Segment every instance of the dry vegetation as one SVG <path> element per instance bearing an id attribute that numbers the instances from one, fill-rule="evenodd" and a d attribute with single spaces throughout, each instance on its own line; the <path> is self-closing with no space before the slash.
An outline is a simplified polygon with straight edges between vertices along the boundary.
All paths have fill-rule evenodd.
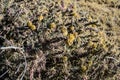
<path id="1" fill-rule="evenodd" d="M 120 0 L 0 0 L 0 62 L 0 80 L 76 80 L 120 80 Z"/>

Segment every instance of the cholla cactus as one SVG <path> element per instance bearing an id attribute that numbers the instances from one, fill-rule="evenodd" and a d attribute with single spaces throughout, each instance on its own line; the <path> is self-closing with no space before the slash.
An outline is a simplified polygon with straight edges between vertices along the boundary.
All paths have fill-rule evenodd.
<path id="1" fill-rule="evenodd" d="M 119 80 L 118 74 L 120 74 L 119 64 L 120 58 L 119 60 L 120 48 L 119 50 L 120 41 L 119 37 L 120 31 L 119 17 L 120 17 L 119 3 L 116 3 L 120 1 L 118 0 L 62 0 L 0 0 L 0 58 L 0 80 L 41 80 L 78 80 L 107 80 L 112 79 Z"/>

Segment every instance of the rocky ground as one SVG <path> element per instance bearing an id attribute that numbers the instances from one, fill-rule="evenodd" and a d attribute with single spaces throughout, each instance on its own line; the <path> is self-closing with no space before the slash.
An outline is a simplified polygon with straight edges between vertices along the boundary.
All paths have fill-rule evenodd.
<path id="1" fill-rule="evenodd" d="M 76 80 L 120 80 L 120 0 L 0 0 L 0 58 L 0 79 L 3 80 Z"/>

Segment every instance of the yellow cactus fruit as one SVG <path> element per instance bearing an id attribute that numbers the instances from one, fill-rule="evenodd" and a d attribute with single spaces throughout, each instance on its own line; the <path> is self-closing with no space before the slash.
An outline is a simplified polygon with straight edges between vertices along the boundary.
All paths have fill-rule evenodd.
<path id="1" fill-rule="evenodd" d="M 91 61 L 89 61 L 88 64 L 89 67 L 92 66 L 93 62 Z"/>
<path id="2" fill-rule="evenodd" d="M 33 22 L 29 21 L 28 22 L 27 26 L 28 24 L 28 28 L 29 26 L 31 30 L 36 30 L 36 26 L 31 23 Z"/>
<path id="3" fill-rule="evenodd" d="M 75 40 L 75 38 L 74 34 L 70 34 L 69 37 L 69 39 L 73 40 L 71 41 Z"/>
<path id="4" fill-rule="evenodd" d="M 50 24 L 50 28 L 53 29 L 57 28 L 56 27 L 56 24 L 54 22 Z"/>
<path id="5" fill-rule="evenodd" d="M 68 34 L 67 28 L 64 26 L 61 28 L 61 30 L 63 34 L 63 36 L 67 36 Z"/>
<path id="6" fill-rule="evenodd" d="M 68 59 L 67 55 L 66 57 L 65 55 L 63 58 L 63 61 L 67 61 Z"/>
<path id="7" fill-rule="evenodd" d="M 88 44 L 89 47 L 92 47 L 93 46 L 93 42 L 91 41 L 89 41 Z"/>
<path id="8" fill-rule="evenodd" d="M 35 25 L 31 25 L 30 27 L 32 30 L 36 30 L 36 26 Z"/>
<path id="9" fill-rule="evenodd" d="M 87 67 L 83 65 L 81 65 L 81 69 L 84 73 L 87 69 Z"/>
<path id="10" fill-rule="evenodd" d="M 74 12 L 72 13 L 75 18 L 80 18 L 79 14 L 76 12 Z"/>
<path id="11" fill-rule="evenodd" d="M 74 34 L 69 34 L 68 37 L 67 42 L 70 47 L 73 43 L 75 39 L 75 38 Z"/>
<path id="12" fill-rule="evenodd" d="M 67 36 L 68 35 L 68 31 L 66 30 L 63 34 L 63 36 Z"/>
<path id="13" fill-rule="evenodd" d="M 96 49 L 98 45 L 96 45 L 98 44 L 91 41 L 88 42 L 88 47 L 90 47 Z"/>
<path id="14" fill-rule="evenodd" d="M 27 24 L 28 26 L 28 27 L 32 25 L 32 22 L 30 21 L 29 20 Z"/>
<path id="15" fill-rule="evenodd" d="M 70 29 L 71 30 L 73 31 L 74 30 L 74 26 L 71 26 Z"/>
<path id="16" fill-rule="evenodd" d="M 41 15 L 38 17 L 39 22 L 40 21 L 42 21 L 44 17 Z"/>

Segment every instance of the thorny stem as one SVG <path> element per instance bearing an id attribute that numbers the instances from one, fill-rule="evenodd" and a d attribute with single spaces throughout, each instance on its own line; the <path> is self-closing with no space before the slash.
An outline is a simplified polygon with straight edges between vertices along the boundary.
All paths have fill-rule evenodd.
<path id="1" fill-rule="evenodd" d="M 8 73 L 9 70 L 6 71 L 1 75 L 0 76 L 1 79 L 6 73 Z"/>
<path id="2" fill-rule="evenodd" d="M 1 47 L 0 49 L 2 50 L 11 49 L 15 49 L 16 50 L 17 49 L 22 50 L 23 48 L 13 46 L 9 46 L 7 47 Z"/>
<path id="3" fill-rule="evenodd" d="M 27 62 L 25 54 L 22 52 L 24 52 L 23 48 L 20 52 L 23 56 L 25 61 L 25 67 L 23 71 L 20 76 L 21 76 L 21 78 L 17 80 L 23 80 L 23 78 L 26 72 L 27 68 Z"/>
<path id="4" fill-rule="evenodd" d="M 24 69 L 20 76 L 22 77 L 18 80 L 23 80 L 23 78 L 26 72 L 27 68 L 27 62 L 26 57 L 24 51 L 24 49 L 19 47 L 11 46 L 7 46 L 9 47 L 0 47 L 1 50 L 13 49 L 17 49 L 21 51 L 20 52 L 23 56 L 25 61 L 24 65 L 25 65 Z M 8 71 L 8 70 L 1 75 L 0 74 L 0 78 L 4 76 Z"/>
<path id="5" fill-rule="evenodd" d="M 112 57 L 106 57 L 106 58 L 115 60 L 116 62 L 120 62 L 120 61 Z"/>

